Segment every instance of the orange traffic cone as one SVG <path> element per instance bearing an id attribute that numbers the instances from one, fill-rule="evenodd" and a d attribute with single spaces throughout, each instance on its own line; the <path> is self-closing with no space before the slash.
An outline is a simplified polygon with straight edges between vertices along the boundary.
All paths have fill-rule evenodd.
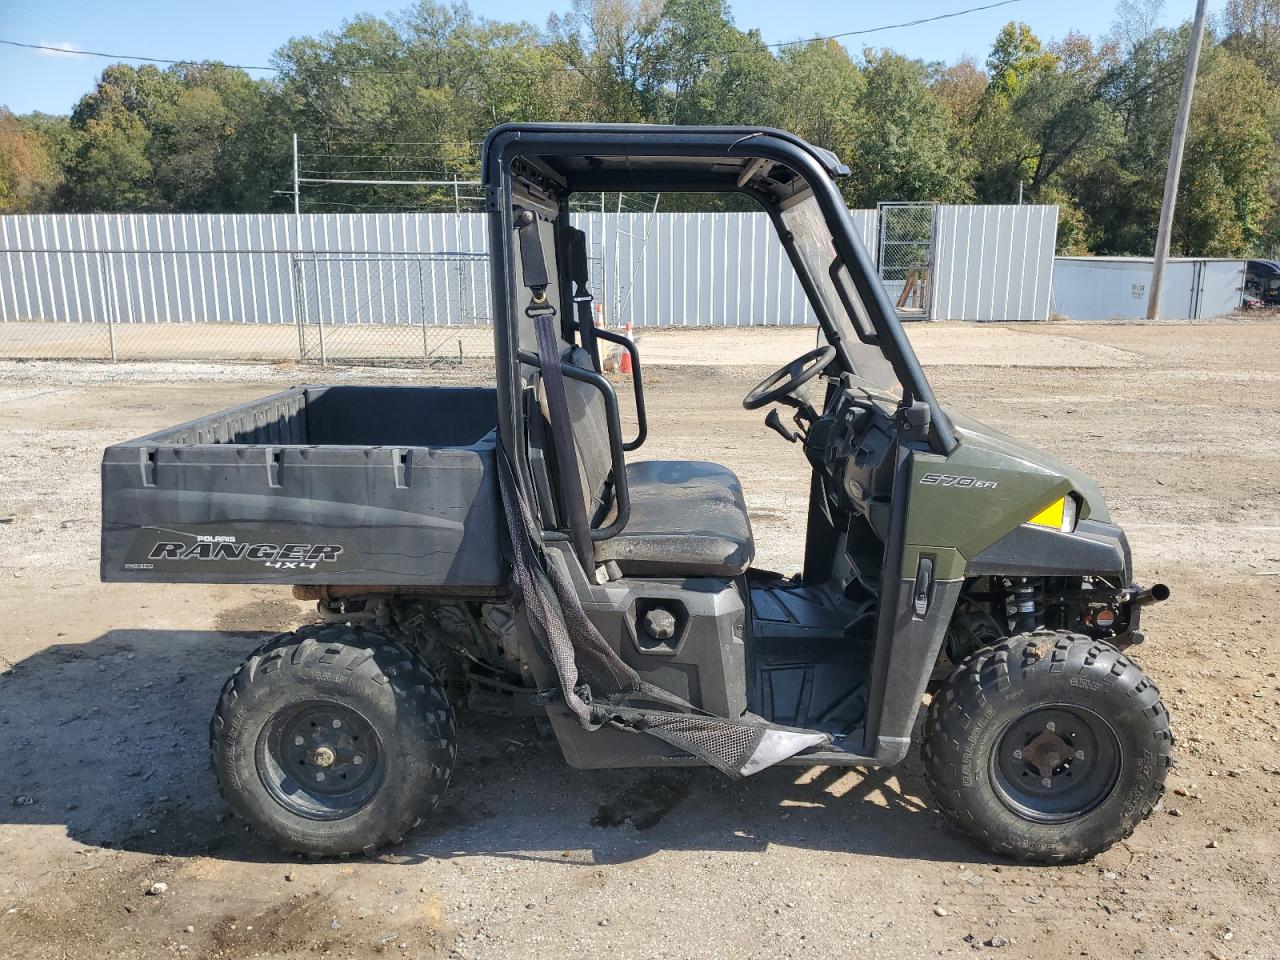
<path id="1" fill-rule="evenodd" d="M 621 353 L 619 364 L 619 373 L 628 377 L 632 375 L 632 362 L 630 352 L 624 348 Z M 626 323 L 625 334 L 629 340 L 633 340 L 633 329 L 630 317 Z"/>

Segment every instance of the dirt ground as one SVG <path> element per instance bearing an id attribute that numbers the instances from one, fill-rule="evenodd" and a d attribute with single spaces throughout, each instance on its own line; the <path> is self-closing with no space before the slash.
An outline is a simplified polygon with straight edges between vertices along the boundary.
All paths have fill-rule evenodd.
<path id="1" fill-rule="evenodd" d="M 1176 761 L 1163 807 L 1126 842 L 1084 866 L 1022 867 L 990 857 L 944 824 L 927 794 L 915 750 L 903 768 L 871 773 L 782 767 L 735 784 L 713 772 L 574 772 L 530 724 L 463 716 L 459 770 L 437 819 L 377 859 L 298 862 L 263 847 L 217 796 L 207 759 L 206 724 L 222 681 L 264 633 L 296 625 L 309 611 L 277 589 L 98 584 L 98 462 L 102 447 L 303 380 L 416 379 L 418 373 L 167 363 L 122 365 L 0 362 L 0 599 L 9 621 L 0 635 L 0 958 L 140 957 L 699 958 L 998 956 L 1064 958 L 1280 958 L 1273 927 L 1280 904 L 1280 640 L 1280 323 L 1158 326 L 916 326 L 911 332 L 942 402 L 1046 448 L 1098 477 L 1132 542 L 1139 579 L 1170 583 L 1174 599 L 1143 617 L 1149 640 L 1134 652 L 1160 686 L 1175 723 Z M 801 558 L 807 469 L 800 455 L 739 406 L 740 395 L 767 371 L 810 345 L 812 331 L 645 334 L 650 428 L 647 457 L 717 459 L 739 472 L 748 495 L 762 566 L 795 570 Z"/>

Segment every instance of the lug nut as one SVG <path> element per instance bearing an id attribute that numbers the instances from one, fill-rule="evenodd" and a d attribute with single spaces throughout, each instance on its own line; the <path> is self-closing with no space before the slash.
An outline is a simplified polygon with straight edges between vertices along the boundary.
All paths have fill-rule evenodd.
<path id="1" fill-rule="evenodd" d="M 1051 732 L 1056 730 L 1056 724 L 1052 721 L 1048 721 L 1045 726 L 1045 729 Z"/>
<path id="2" fill-rule="evenodd" d="M 341 728 L 341 721 L 336 718 L 332 720 L 332 727 L 337 728 Z"/>
<path id="3" fill-rule="evenodd" d="M 360 755 L 355 755 L 352 759 L 353 765 L 361 765 L 363 762 L 363 757 Z"/>
<path id="4" fill-rule="evenodd" d="M 1047 788 L 1052 786 L 1052 782 L 1051 778 L 1046 778 L 1041 781 L 1043 786 Z"/>
<path id="5" fill-rule="evenodd" d="M 1083 760 L 1085 755 L 1083 750 L 1077 750 L 1074 754 L 1074 758 L 1079 760 Z"/>
<path id="6" fill-rule="evenodd" d="M 1019 760 L 1023 758 L 1023 751 L 1020 749 L 1015 749 L 1012 754 L 1013 758 Z"/>
<path id="7" fill-rule="evenodd" d="M 296 746 L 302 746 L 305 742 L 303 736 L 295 736 L 294 742 Z"/>
<path id="8" fill-rule="evenodd" d="M 316 772 L 315 777 L 316 781 L 324 781 L 326 775 L 322 772 Z"/>

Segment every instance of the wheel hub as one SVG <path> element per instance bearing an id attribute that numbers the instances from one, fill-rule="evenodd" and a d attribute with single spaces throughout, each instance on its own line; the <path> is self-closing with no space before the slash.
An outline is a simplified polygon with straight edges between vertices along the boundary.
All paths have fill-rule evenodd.
<path id="1" fill-rule="evenodd" d="M 991 764 L 992 782 L 1001 800 L 1016 813 L 1028 819 L 1044 822 L 1063 822 L 1083 815 L 1109 797 L 1119 776 L 1119 742 L 1109 724 L 1093 712 L 1074 705 L 1036 707 L 1009 725 L 998 740 Z"/>
<path id="2" fill-rule="evenodd" d="M 1076 751 L 1073 746 L 1052 730 L 1045 730 L 1033 738 L 1031 742 L 1021 750 L 1023 760 L 1038 773 L 1042 779 L 1051 779 L 1055 771 L 1061 766 L 1065 769 L 1078 752 L 1083 756 L 1083 751 Z"/>
<path id="3" fill-rule="evenodd" d="M 381 783 L 383 772 L 382 745 L 372 725 L 359 712 L 334 701 L 315 700 L 298 703 L 276 715 L 264 730 L 257 753 L 258 769 L 263 783 L 279 803 L 291 812 L 309 819 L 337 819 L 351 815 L 369 801 Z"/>

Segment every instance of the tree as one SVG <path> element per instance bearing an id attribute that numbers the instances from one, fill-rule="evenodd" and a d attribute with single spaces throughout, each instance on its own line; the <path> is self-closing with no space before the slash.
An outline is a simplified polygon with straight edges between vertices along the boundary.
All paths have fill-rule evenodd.
<path id="1" fill-rule="evenodd" d="M 958 128 L 970 127 L 977 118 L 989 80 L 986 74 L 981 71 L 973 58 L 965 58 L 949 66 L 935 65 L 931 87 L 948 113 L 952 124 Z"/>
<path id="2" fill-rule="evenodd" d="M 1280 83 L 1280 0 L 1228 0 L 1223 15 L 1224 46 L 1250 59 L 1264 74 L 1272 84 Z"/>
<path id="3" fill-rule="evenodd" d="M 1175 220 L 1175 243 L 1185 255 L 1244 256 L 1259 250 L 1276 203 L 1268 191 L 1275 171 L 1275 135 L 1278 110 L 1267 80 L 1253 61 L 1224 49 L 1215 49 L 1196 86 Z"/>
<path id="4" fill-rule="evenodd" d="M 1118 0 L 1116 7 L 1116 18 L 1111 29 L 1111 41 L 1128 54 L 1152 36 L 1156 32 L 1165 4 L 1164 0 Z"/>
<path id="5" fill-rule="evenodd" d="M 654 50 L 661 25 L 663 3 L 659 0 L 573 0 L 569 12 L 562 16 L 553 15 L 549 18 L 548 29 L 556 55 L 583 78 L 582 92 L 588 98 L 582 105 L 587 119 L 637 122 L 654 117 L 658 96 L 654 66 Z"/>
<path id="6" fill-rule="evenodd" d="M 37 125 L 24 118 L 19 118 L 7 109 L 0 107 L 0 214 L 38 212 L 46 207 L 60 180 L 61 172 L 54 155 L 54 148 L 49 139 L 41 133 Z"/>
<path id="7" fill-rule="evenodd" d="M 105 116 L 93 116 L 79 124 L 75 148 L 68 162 L 62 207 L 77 212 L 130 212 L 151 209 L 154 205 L 151 189 L 152 167 L 146 155 L 151 133 L 135 114 L 121 110 Z"/>
<path id="8" fill-rule="evenodd" d="M 1189 30 L 1157 27 L 1163 0 L 1119 0 L 1110 37 L 1098 41 L 1073 33 L 1048 44 L 1016 21 L 1001 28 L 984 63 L 924 64 L 881 49 L 852 57 L 838 41 L 811 41 L 770 49 L 758 34 L 735 25 L 727 0 L 574 0 L 544 27 L 480 18 L 463 2 L 419 1 L 388 16 L 358 15 L 333 32 L 290 40 L 275 55 L 278 76 L 264 81 L 223 65 L 109 66 L 68 118 L 0 116 L 0 209 L 248 211 L 285 208 L 290 169 L 290 133 L 300 136 L 303 175 L 370 179 L 475 179 L 479 173 L 479 143 L 492 125 L 511 119 L 777 125 L 836 152 L 853 171 L 840 185 L 851 206 L 896 199 L 1011 203 L 1018 197 L 1060 205 L 1058 248 L 1074 252 L 1151 253 Z M 1205 44 L 1173 239 L 1179 252 L 1231 254 L 1280 248 L 1280 0 L 1227 0 L 1219 39 Z M 454 199 L 452 188 L 347 184 L 306 191 L 304 206 L 312 210 L 427 209 Z M 734 201 L 684 194 L 664 202 L 686 209 L 729 209 Z"/>
<path id="9" fill-rule="evenodd" d="M 215 64 L 177 65 L 164 69 L 119 64 L 106 68 L 93 91 L 82 98 L 71 115 L 65 163 L 67 174 L 58 202 L 65 209 L 80 211 L 145 209 L 195 211 L 265 209 L 270 202 L 272 188 L 287 165 L 282 129 L 272 123 L 269 84 L 249 78 L 243 71 Z"/>
<path id="10" fill-rule="evenodd" d="M 859 130 L 859 104 L 866 93 L 866 82 L 862 72 L 841 45 L 830 39 L 785 48 L 781 55 L 776 91 L 777 107 L 777 124 L 845 158 L 852 156 L 857 148 L 856 140 Z"/>
<path id="11" fill-rule="evenodd" d="M 1040 41 L 1025 23 L 1011 22 L 1003 27 L 997 37 L 986 64 L 989 81 L 988 89 L 992 95 L 1011 99 L 1023 91 L 1032 78 L 1044 72 L 1052 71 L 1057 64 L 1057 59 L 1053 53 L 1044 50 Z"/>
<path id="12" fill-rule="evenodd" d="M 965 161 L 950 150 L 952 134 L 945 109 L 928 85 L 925 64 L 885 50 L 866 50 L 865 89 L 858 102 L 854 146 L 849 162 L 853 177 L 846 194 L 854 204 L 869 205 L 888 200 L 929 200 L 951 202 L 966 199 L 970 194 Z"/>

